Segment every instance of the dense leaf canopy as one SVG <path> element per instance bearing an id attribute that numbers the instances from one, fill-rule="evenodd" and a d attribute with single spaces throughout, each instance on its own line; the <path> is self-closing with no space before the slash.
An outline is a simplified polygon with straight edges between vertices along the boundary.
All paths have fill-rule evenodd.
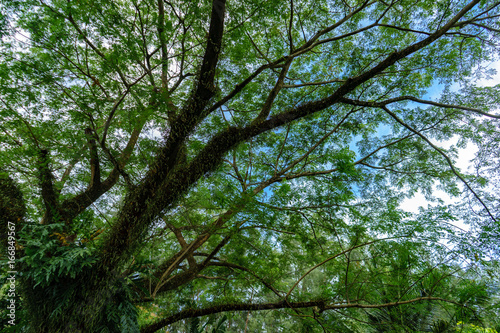
<path id="1" fill-rule="evenodd" d="M 462 329 L 497 325 L 498 263 L 500 252 L 499 86 L 481 87 L 476 82 L 495 74 L 488 66 L 497 59 L 500 45 L 500 2 L 489 0 L 292 0 L 288 1 L 76 0 L 0 0 L 0 178 L 2 258 L 7 264 L 8 250 L 16 249 L 17 291 L 17 326 L 9 326 L 7 312 L 2 314 L 2 323 L 12 331 L 22 328 L 36 332 L 140 332 L 170 331 L 339 332 L 399 332 Z M 428 200 L 417 213 L 405 209 L 404 202 L 419 192 Z M 457 166 L 460 150 L 473 149 L 476 155 L 468 170 Z M 8 275 L 2 275 L 2 309 L 7 302 Z M 15 225 L 15 241 L 7 236 L 10 225 Z M 445 193 L 453 199 L 444 201 L 435 193 Z"/>

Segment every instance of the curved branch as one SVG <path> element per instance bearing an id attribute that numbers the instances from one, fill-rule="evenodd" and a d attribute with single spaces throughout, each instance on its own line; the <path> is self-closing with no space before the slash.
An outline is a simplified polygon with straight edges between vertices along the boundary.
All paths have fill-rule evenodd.
<path id="1" fill-rule="evenodd" d="M 59 181 L 56 185 L 56 190 L 60 193 L 69 177 L 71 173 L 71 172 L 77 163 L 81 160 L 83 153 L 86 149 L 87 145 L 84 144 L 82 147 L 75 155 L 70 161 L 67 166 Z"/>
<path id="2" fill-rule="evenodd" d="M 231 238 L 232 234 L 229 234 L 215 247 L 205 260 L 186 271 L 179 274 L 168 277 L 179 265 L 180 262 L 190 254 L 192 255 L 194 242 L 191 243 L 189 247 L 182 253 L 176 257 L 176 259 L 161 276 L 151 296 L 154 300 L 158 292 L 163 292 L 174 289 L 191 281 L 204 269 L 208 266 L 210 262 L 215 256 L 228 242 Z"/>
<path id="3" fill-rule="evenodd" d="M 420 297 L 408 300 L 384 303 L 380 304 L 363 304 L 361 303 L 335 304 L 328 305 L 324 300 L 316 300 L 305 302 L 291 302 L 281 301 L 273 303 L 233 303 L 218 305 L 200 309 L 187 309 L 170 316 L 166 318 L 162 319 L 155 323 L 141 328 L 141 333 L 153 333 L 164 327 L 174 323 L 183 319 L 199 317 L 223 312 L 234 311 L 256 311 L 273 310 L 289 308 L 293 309 L 306 308 L 315 308 L 322 312 L 326 310 L 331 310 L 353 308 L 380 308 L 391 307 L 425 301 L 441 301 L 463 306 L 454 301 L 438 297 L 428 297 Z"/>
<path id="4" fill-rule="evenodd" d="M 376 239 L 376 240 L 361 244 L 352 247 L 339 253 L 335 254 L 335 255 L 330 257 L 315 265 L 299 278 L 286 295 L 284 300 L 287 300 L 290 295 L 297 285 L 310 273 L 314 270 L 328 262 L 340 256 L 350 252 L 355 249 L 363 246 L 367 246 L 379 241 L 389 239 L 391 238 L 383 238 L 381 239 Z"/>
<path id="5" fill-rule="evenodd" d="M 496 119 L 500 119 L 500 115 L 492 114 L 486 112 L 479 109 L 464 106 L 448 104 L 431 101 L 421 99 L 411 96 L 401 96 L 399 97 L 379 102 L 364 102 L 369 103 L 374 107 L 384 106 L 385 105 L 398 102 L 407 100 L 423 104 L 426 104 L 444 108 L 456 109 L 460 110 L 469 111 L 485 116 Z"/>
<path id="6" fill-rule="evenodd" d="M 107 134 L 108 131 L 115 113 L 122 102 L 130 91 L 130 87 L 128 87 L 125 91 L 115 102 L 104 125 L 104 129 L 101 141 L 101 145 L 105 145 Z"/>
<path id="7" fill-rule="evenodd" d="M 118 167 L 123 168 L 131 157 L 133 151 L 143 127 L 146 121 L 147 117 L 144 117 L 138 125 L 133 131 L 125 148 L 119 157 L 117 163 L 106 179 L 98 185 L 89 188 L 74 197 L 63 202 L 61 206 L 63 209 L 67 219 L 70 220 L 82 212 L 100 197 L 115 185 L 119 178 L 120 172 Z"/>

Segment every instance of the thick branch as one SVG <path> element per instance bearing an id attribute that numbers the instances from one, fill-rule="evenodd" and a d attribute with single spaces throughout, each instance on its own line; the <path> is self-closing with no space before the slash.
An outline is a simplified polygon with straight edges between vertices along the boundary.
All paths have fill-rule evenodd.
<path id="1" fill-rule="evenodd" d="M 456 302 L 438 297 L 421 297 L 413 299 L 379 304 L 364 304 L 360 303 L 338 304 L 333 304 L 329 305 L 323 300 L 316 300 L 305 302 L 291 302 L 281 301 L 273 303 L 263 303 L 259 304 L 251 303 L 235 303 L 225 304 L 199 309 L 187 309 L 159 321 L 153 324 L 146 326 L 141 329 L 141 333 L 150 333 L 155 332 L 164 327 L 183 319 L 206 316 L 212 314 L 231 311 L 253 311 L 274 310 L 288 308 L 296 309 L 303 308 L 318 308 L 320 312 L 327 310 L 354 308 L 381 308 L 390 307 L 424 301 L 441 301 L 456 304 Z"/>
<path id="2" fill-rule="evenodd" d="M 160 42 L 161 54 L 161 75 L 162 89 L 165 91 L 168 87 L 168 76 L 167 78 L 168 70 L 168 64 L 167 60 L 168 54 L 165 37 L 164 32 L 165 34 L 165 12 L 163 2 L 163 0 L 157 0 L 158 8 L 158 18 L 157 27 L 158 37 Z"/>
<path id="3" fill-rule="evenodd" d="M 292 62 L 294 58 L 289 58 L 285 63 L 280 73 L 277 81 L 274 87 L 269 94 L 258 116 L 254 121 L 255 123 L 259 123 L 267 118 L 269 114 L 274 101 L 281 89 L 283 88 L 284 80 Z"/>
<path id="4" fill-rule="evenodd" d="M 66 219 L 70 220 L 82 212 L 94 202 L 102 195 L 111 189 L 115 185 L 119 178 L 120 173 L 117 167 L 115 166 L 106 179 L 97 186 L 90 187 L 88 189 L 72 198 L 65 201 L 61 206 L 63 207 Z M 125 148 L 118 159 L 118 166 L 122 168 L 125 166 L 131 156 L 147 117 L 144 118 L 133 131 Z"/>
<path id="5" fill-rule="evenodd" d="M 43 223 L 52 223 L 54 215 L 58 209 L 57 195 L 53 185 L 53 180 L 54 178 L 50 170 L 48 152 L 47 150 L 40 150 L 40 160 L 38 164 L 39 172 L 39 177 L 41 189 L 41 193 L 44 204 L 45 205 L 46 213 L 43 219 Z"/>
<path id="6" fill-rule="evenodd" d="M 97 186 L 101 183 L 100 176 L 100 168 L 97 150 L 96 140 L 92 136 L 92 130 L 89 128 L 85 128 L 85 135 L 86 135 L 90 153 L 91 180 L 88 188 L 93 188 L 91 187 Z"/>
<path id="7" fill-rule="evenodd" d="M 215 70 L 220 52 L 222 43 L 226 0 L 213 0 L 209 32 L 208 34 L 207 45 L 203 59 L 201 68 L 199 81 L 195 96 L 204 100 L 210 99 L 214 93 L 214 86 Z"/>
<path id="8" fill-rule="evenodd" d="M 212 7 L 210 26 L 207 43 L 198 80 L 196 87 L 180 115 L 172 122 L 169 134 L 164 148 L 160 151 L 154 164 L 145 179 L 141 190 L 142 194 L 135 194 L 141 197 L 141 201 L 152 194 L 170 173 L 179 160 L 179 156 L 185 139 L 203 117 L 203 112 L 209 100 L 213 96 L 215 89 L 214 81 L 215 75 L 215 71 L 221 49 L 224 26 L 225 4 L 225 0 L 213 0 Z M 141 214 L 138 212 L 131 215 Z"/>
<path id="9" fill-rule="evenodd" d="M 151 296 L 154 299 L 157 293 L 175 289 L 182 285 L 184 285 L 197 277 L 198 274 L 209 265 L 210 262 L 215 256 L 228 242 L 233 234 L 230 234 L 223 238 L 223 239 L 212 251 L 202 263 L 198 264 L 186 271 L 176 275 L 168 277 L 173 270 L 177 267 L 181 260 L 186 254 L 179 256 L 177 260 L 163 273 L 158 282 Z M 190 247 L 184 252 L 191 254 L 193 253 L 192 249 L 193 243 L 191 243 Z"/>

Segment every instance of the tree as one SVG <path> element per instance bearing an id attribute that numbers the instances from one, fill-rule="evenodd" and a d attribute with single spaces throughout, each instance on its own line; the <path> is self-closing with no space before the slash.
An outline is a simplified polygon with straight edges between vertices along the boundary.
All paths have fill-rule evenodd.
<path id="1" fill-rule="evenodd" d="M 462 287 L 450 278 L 473 267 L 482 278 L 498 258 L 498 199 L 493 186 L 498 166 L 498 137 L 498 87 L 476 88 L 476 79 L 492 74 L 484 64 L 498 56 L 499 1 L 379 1 L 375 0 L 201 1 L 2 0 L 0 87 L 1 107 L 2 233 L 15 232 L 7 241 L 7 250 L 16 252 L 18 324 L 37 332 L 152 332 L 182 324 L 197 330 L 206 324 L 216 331 L 226 324 L 223 315 L 245 310 L 245 322 L 230 317 L 227 326 L 248 330 L 251 313 L 283 309 L 260 321 L 259 331 L 277 332 L 289 325 L 307 332 L 319 329 L 357 331 L 373 308 L 449 303 L 477 316 L 482 315 L 468 305 L 480 302 L 460 299 L 445 289 Z M 478 146 L 475 174 L 456 167 L 457 150 L 470 143 Z M 403 210 L 400 203 L 420 190 L 433 204 L 416 215 Z M 447 205 L 433 195 L 436 187 L 461 200 L 459 205 Z M 426 98 L 426 94 L 437 87 L 444 90 L 439 98 Z M 458 220 L 472 225 L 466 232 L 452 225 Z"/>

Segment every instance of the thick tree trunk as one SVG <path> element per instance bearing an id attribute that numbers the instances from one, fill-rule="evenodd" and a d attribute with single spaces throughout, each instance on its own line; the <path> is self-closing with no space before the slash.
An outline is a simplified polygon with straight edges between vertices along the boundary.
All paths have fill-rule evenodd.
<path id="1" fill-rule="evenodd" d="M 34 282 L 27 280 L 22 280 L 22 293 L 30 324 L 31 331 L 39 333 L 99 332 L 105 327 L 111 332 L 120 332 L 120 319 L 123 314 L 124 304 L 131 304 L 120 280 L 113 276 L 110 272 L 103 274 L 101 270 L 90 267 L 76 277 L 61 279 L 46 286 L 34 286 Z"/>

